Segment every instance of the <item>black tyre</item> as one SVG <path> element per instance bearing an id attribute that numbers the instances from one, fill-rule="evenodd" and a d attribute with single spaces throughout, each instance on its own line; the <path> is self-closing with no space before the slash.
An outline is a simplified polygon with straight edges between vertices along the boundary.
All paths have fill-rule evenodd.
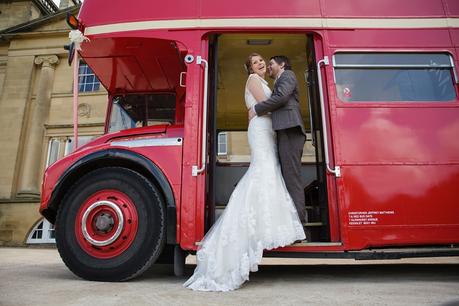
<path id="1" fill-rule="evenodd" d="M 59 208 L 56 221 L 56 244 L 63 261 L 73 273 L 87 280 L 106 281 L 122 281 L 130 279 L 139 275 L 151 266 L 161 253 L 165 245 L 166 233 L 166 224 L 165 205 L 159 190 L 144 177 L 136 172 L 125 168 L 113 167 L 108 167 L 95 170 L 85 175 L 75 183 L 66 195 Z"/>

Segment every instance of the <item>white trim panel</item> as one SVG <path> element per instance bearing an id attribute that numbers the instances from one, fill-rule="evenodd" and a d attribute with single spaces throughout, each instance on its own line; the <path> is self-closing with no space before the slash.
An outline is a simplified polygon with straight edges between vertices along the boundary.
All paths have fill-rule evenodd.
<path id="1" fill-rule="evenodd" d="M 119 146 L 132 148 L 133 147 L 140 147 L 163 146 L 182 146 L 182 138 L 150 138 L 148 139 L 139 139 L 131 140 L 115 141 L 111 142 L 110 146 Z"/>
<path id="2" fill-rule="evenodd" d="M 459 18 L 375 18 L 371 19 L 353 18 L 229 18 L 225 19 L 198 19 L 176 20 L 161 20 L 119 23 L 88 27 L 85 30 L 85 35 L 93 35 L 120 32 L 144 30 L 171 29 L 188 29 L 211 28 L 237 28 L 241 27 L 248 28 L 384 28 L 446 28 L 450 27 L 455 28 L 459 27 Z"/>

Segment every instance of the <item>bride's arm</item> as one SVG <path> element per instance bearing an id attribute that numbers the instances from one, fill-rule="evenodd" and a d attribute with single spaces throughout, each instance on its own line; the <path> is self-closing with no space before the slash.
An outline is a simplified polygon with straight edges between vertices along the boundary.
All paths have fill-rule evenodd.
<path id="1" fill-rule="evenodd" d="M 268 112 L 272 112 L 278 109 L 286 104 L 294 93 L 297 87 L 297 81 L 294 72 L 290 70 L 285 70 L 281 75 L 276 82 L 276 85 L 270 98 L 262 102 L 257 103 L 254 107 L 254 110 L 260 117 Z"/>
<path id="2" fill-rule="evenodd" d="M 267 98 L 263 89 L 262 85 L 261 80 L 253 75 L 249 79 L 247 83 L 247 87 L 250 92 L 253 96 L 257 102 L 261 102 L 267 99 Z"/>

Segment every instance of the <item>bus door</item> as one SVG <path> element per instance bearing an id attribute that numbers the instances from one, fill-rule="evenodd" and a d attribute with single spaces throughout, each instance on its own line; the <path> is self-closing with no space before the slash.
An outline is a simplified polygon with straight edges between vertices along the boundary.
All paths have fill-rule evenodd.
<path id="1" fill-rule="evenodd" d="M 323 47 L 320 37 L 311 34 L 295 33 L 222 33 L 210 38 L 208 44 L 209 49 L 208 112 L 208 145 L 209 160 L 207 186 L 205 215 L 207 229 L 211 226 L 225 208 L 235 187 L 246 172 L 250 163 L 250 153 L 247 137 L 248 120 L 246 106 L 244 100 L 244 90 L 248 74 L 242 67 L 249 54 L 258 51 L 268 62 L 271 56 L 282 54 L 287 56 L 291 61 L 292 69 L 300 83 L 299 91 L 301 112 L 306 128 L 309 132 L 302 159 L 302 171 L 305 188 L 308 219 L 304 225 L 309 242 L 340 242 L 334 199 L 335 195 L 334 175 L 326 175 L 325 166 L 323 133 L 316 58 L 322 55 L 324 51 L 316 52 Z M 305 71 L 308 71 L 309 91 L 302 80 Z M 265 75 L 270 87 L 274 86 L 274 81 L 267 75 Z"/>
<path id="2" fill-rule="evenodd" d="M 323 64 L 327 62 L 327 58 L 323 54 L 323 42 L 321 37 L 315 34 L 307 34 L 307 67 L 305 71 L 304 80 L 307 88 L 309 115 L 309 125 L 305 125 L 309 131 L 306 144 L 306 148 L 309 141 L 314 149 L 315 155 L 315 180 L 306 185 L 305 190 L 305 197 L 308 216 L 308 222 L 312 227 L 305 227 L 313 237 L 315 241 L 323 241 L 340 242 L 338 207 L 336 195 L 336 177 L 339 177 L 339 167 L 334 166 L 333 157 L 333 149 L 329 117 L 331 112 L 328 106 L 327 84 L 328 80 Z"/>

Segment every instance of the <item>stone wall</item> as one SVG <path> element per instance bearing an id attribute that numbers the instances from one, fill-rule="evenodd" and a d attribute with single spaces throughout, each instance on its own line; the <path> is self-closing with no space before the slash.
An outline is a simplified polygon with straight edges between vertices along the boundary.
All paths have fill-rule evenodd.
<path id="1" fill-rule="evenodd" d="M 19 1 L 5 0 L 0 2 L 0 31 L 7 28 L 38 18 L 41 14 L 37 7 L 30 1 Z"/>
<path id="2" fill-rule="evenodd" d="M 33 226 L 40 218 L 37 208 L 39 203 L 27 202 L 17 202 L 0 202 L 0 246 L 8 245 L 9 246 L 16 246 L 24 244 L 30 231 Z"/>
<path id="3" fill-rule="evenodd" d="M 43 25 L 34 32 L 18 34 L 6 42 L 0 42 L 0 205 L 0 245 L 23 245 L 30 231 L 41 217 L 38 212 L 41 180 L 46 164 L 50 139 L 61 141 L 59 157 L 63 157 L 65 144 L 73 134 L 72 115 L 73 79 L 72 68 L 67 65 L 67 53 L 62 47 L 68 43 L 68 29 L 64 29 L 64 20 L 54 20 Z M 106 91 L 102 87 L 98 92 L 81 93 L 79 101 L 84 111 L 79 114 L 79 135 L 96 136 L 103 133 L 107 101 Z M 7 7 L 2 1 L 1 7 Z M 7 5 L 18 4 L 14 2 Z M 1 22 L 5 21 L 0 17 Z"/>

